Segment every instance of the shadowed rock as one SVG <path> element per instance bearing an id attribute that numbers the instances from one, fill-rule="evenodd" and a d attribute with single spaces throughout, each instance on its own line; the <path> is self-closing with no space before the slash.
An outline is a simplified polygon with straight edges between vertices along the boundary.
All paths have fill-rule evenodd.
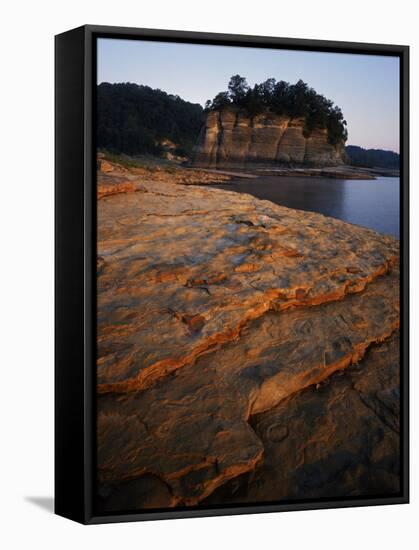
<path id="1" fill-rule="evenodd" d="M 275 501 L 363 496 L 394 495 L 400 491 L 399 376 L 399 338 L 396 332 L 387 342 L 372 348 L 358 365 L 331 377 L 327 382 L 295 394 L 267 412 L 252 417 L 251 423 L 264 448 L 264 459 L 259 468 L 227 483 L 208 498 L 206 504 L 222 502 L 229 503 Z"/>

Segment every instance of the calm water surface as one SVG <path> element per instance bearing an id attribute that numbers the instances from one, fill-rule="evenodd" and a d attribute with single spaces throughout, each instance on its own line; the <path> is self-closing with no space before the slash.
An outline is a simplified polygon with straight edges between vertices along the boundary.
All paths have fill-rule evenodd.
<path id="1" fill-rule="evenodd" d="M 324 178 L 263 176 L 258 178 L 234 180 L 230 183 L 216 186 L 227 190 L 247 193 L 262 199 L 266 199 L 283 206 L 298 209 L 317 212 L 355 224 L 367 227 L 399 238 L 399 193 L 400 185 L 399 178 L 393 177 L 380 177 L 375 180 L 344 180 Z"/>

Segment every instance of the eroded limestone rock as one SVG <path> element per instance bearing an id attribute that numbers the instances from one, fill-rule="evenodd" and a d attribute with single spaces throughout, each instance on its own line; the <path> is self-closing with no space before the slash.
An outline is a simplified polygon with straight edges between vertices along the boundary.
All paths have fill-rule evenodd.
<path id="1" fill-rule="evenodd" d="M 269 411 L 252 417 L 250 422 L 263 445 L 264 457 L 259 467 L 223 485 L 208 498 L 206 503 L 273 502 L 301 499 L 335 498 L 353 496 L 394 495 L 400 491 L 400 453 L 399 336 L 397 331 L 389 340 L 377 346 L 373 346 L 360 363 L 334 375 L 321 385 L 313 386 L 288 398 Z"/>
<path id="2" fill-rule="evenodd" d="M 217 111 L 209 111 L 205 124 L 201 131 L 195 151 L 194 165 L 213 168 L 239 167 L 244 168 L 264 164 L 272 164 L 283 163 L 287 164 L 333 166 L 344 163 L 344 142 L 333 146 L 328 141 L 327 129 L 314 129 L 309 136 L 304 135 L 304 119 L 268 113 L 251 116 L 246 112 L 237 108 L 230 107 Z"/>
<path id="3" fill-rule="evenodd" d="M 372 473 L 365 467 L 366 456 L 385 457 L 373 484 L 394 487 L 398 459 L 391 433 L 381 451 L 379 442 L 382 425 L 395 434 L 398 419 L 397 382 L 398 354 L 392 339 L 399 326 L 398 242 L 392 238 L 321 215 L 287 209 L 247 195 L 200 187 L 191 188 L 116 170 L 112 174 L 115 183 L 126 177 L 138 190 L 102 197 L 98 202 L 98 465 L 100 506 L 107 510 L 152 508 L 218 502 L 296 498 L 317 496 L 321 485 L 306 489 L 310 470 L 296 470 L 302 465 L 299 452 L 312 436 L 315 452 L 312 456 L 315 471 L 331 476 L 329 489 L 339 492 L 362 490 L 363 476 Z M 345 439 L 356 435 L 376 442 L 361 455 L 361 466 L 342 481 L 338 474 L 340 457 L 346 457 Z M 337 435 L 322 446 L 325 418 Z M 355 381 L 354 374 L 331 376 L 339 372 L 362 372 Z M 330 394 L 323 396 L 323 385 L 330 380 Z M 351 443 L 353 461 L 360 446 Z M 275 467 L 283 462 L 284 466 L 278 479 Z M 251 485 L 249 476 L 262 481 Z M 346 411 L 346 425 L 339 410 Z M 261 495 L 270 482 L 273 488 Z"/>
<path id="4" fill-rule="evenodd" d="M 100 392 L 144 388 L 156 379 L 193 361 L 206 350 L 239 337 L 242 326 L 272 310 L 283 310 L 342 299 L 348 293 L 358 292 L 379 275 L 384 273 L 398 261 L 398 243 L 389 237 L 318 214 L 295 211 L 246 195 L 212 189 L 176 186 L 162 182 L 139 180 L 137 192 L 104 197 L 98 204 L 98 254 L 103 260 L 98 279 L 98 343 L 99 347 L 98 378 Z"/>

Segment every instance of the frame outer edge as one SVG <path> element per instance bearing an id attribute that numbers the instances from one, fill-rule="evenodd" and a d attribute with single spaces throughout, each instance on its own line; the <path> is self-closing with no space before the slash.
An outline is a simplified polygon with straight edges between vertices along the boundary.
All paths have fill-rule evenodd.
<path id="1" fill-rule="evenodd" d="M 409 207 L 408 199 L 409 163 L 408 147 L 409 143 L 409 50 L 408 46 L 359 43 L 224 34 L 87 25 L 74 30 L 82 30 L 84 43 L 83 122 L 84 145 L 83 150 L 83 282 L 83 314 L 84 330 L 83 353 L 83 456 L 84 460 L 83 483 L 83 518 L 70 517 L 87 524 L 200 517 L 256 513 L 324 509 L 359 506 L 400 504 L 409 502 L 409 447 L 408 443 L 409 429 L 408 417 L 409 405 L 408 359 L 409 355 L 408 266 L 409 243 L 408 238 L 409 227 L 408 223 Z M 276 504 L 264 503 L 245 506 L 228 506 L 179 510 L 132 512 L 95 516 L 93 506 L 94 463 L 93 442 L 95 438 L 93 415 L 95 400 L 94 395 L 95 321 L 95 242 L 92 235 L 96 238 L 95 215 L 95 188 L 94 135 L 93 88 L 96 84 L 93 73 L 95 68 L 94 45 L 98 37 L 143 39 L 192 42 L 203 42 L 217 44 L 299 49 L 358 53 L 362 54 L 393 55 L 400 57 L 403 70 L 401 104 L 401 136 L 403 148 L 403 202 L 401 206 L 403 243 L 403 289 L 402 296 L 404 329 L 402 343 L 404 362 L 402 367 L 404 400 L 402 406 L 404 418 L 403 429 L 403 446 L 404 451 L 402 489 L 401 494 L 390 497 L 378 497 Z"/>
<path id="2" fill-rule="evenodd" d="M 83 218 L 84 200 L 83 191 L 84 185 L 83 168 L 85 153 L 84 120 L 84 101 L 83 92 L 85 84 L 84 37 L 83 28 L 78 28 L 55 37 L 55 482 L 55 514 L 83 523 L 85 519 L 85 455 L 85 432 L 83 410 L 85 401 L 84 360 L 85 337 L 83 308 L 85 289 L 83 274 L 84 236 Z"/>
<path id="3" fill-rule="evenodd" d="M 93 148 L 93 112 L 92 97 L 94 82 L 93 83 L 92 34 L 86 25 L 84 29 L 84 166 L 84 315 L 84 421 L 84 474 L 85 506 L 84 510 L 85 522 L 88 523 L 93 514 L 93 498 L 94 468 L 93 461 L 92 444 L 96 439 L 94 429 L 95 380 L 96 334 L 94 327 L 96 297 L 95 295 L 96 259 L 95 200 L 95 181 L 93 177 L 93 171 L 96 166 Z"/>
<path id="4" fill-rule="evenodd" d="M 410 123 L 409 119 L 410 101 L 410 48 L 405 46 L 401 55 L 402 72 L 401 87 L 401 115 L 400 119 L 402 131 L 401 140 L 403 159 L 403 172 L 401 211 L 403 224 L 402 229 L 403 241 L 401 261 L 402 283 L 401 303 L 403 307 L 403 331 L 401 343 L 401 354 L 402 362 L 400 366 L 402 375 L 402 390 L 403 402 L 401 403 L 403 423 L 401 448 L 403 460 L 403 469 L 402 490 L 407 503 L 410 502 L 410 371 L 410 351 L 409 347 L 410 337 L 410 286 L 409 279 L 410 257 L 409 211 L 410 179 Z"/>

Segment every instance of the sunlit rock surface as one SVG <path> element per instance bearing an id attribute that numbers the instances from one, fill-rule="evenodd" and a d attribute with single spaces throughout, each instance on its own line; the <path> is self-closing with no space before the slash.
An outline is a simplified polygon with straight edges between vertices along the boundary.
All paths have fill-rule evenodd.
<path id="1" fill-rule="evenodd" d="M 106 173 L 99 173 L 98 194 L 103 186 L 115 188 L 98 200 L 98 358 L 97 362 L 99 507 L 108 510 L 194 505 L 207 502 L 254 501 L 365 493 L 371 488 L 384 492 L 396 490 L 398 469 L 398 346 L 399 307 L 398 240 L 318 214 L 287 209 L 247 195 L 179 184 L 170 172 L 159 171 L 158 176 L 107 166 Z"/>
<path id="2" fill-rule="evenodd" d="M 327 129 L 315 129 L 308 135 L 304 135 L 304 119 L 268 113 L 252 116 L 239 109 L 230 107 L 219 111 L 210 111 L 207 116 L 205 124 L 201 131 L 197 145 L 194 160 L 194 165 L 213 168 L 238 167 L 244 168 L 264 164 L 282 164 L 334 166 L 344 163 L 344 142 L 332 146 L 328 141 Z"/>

